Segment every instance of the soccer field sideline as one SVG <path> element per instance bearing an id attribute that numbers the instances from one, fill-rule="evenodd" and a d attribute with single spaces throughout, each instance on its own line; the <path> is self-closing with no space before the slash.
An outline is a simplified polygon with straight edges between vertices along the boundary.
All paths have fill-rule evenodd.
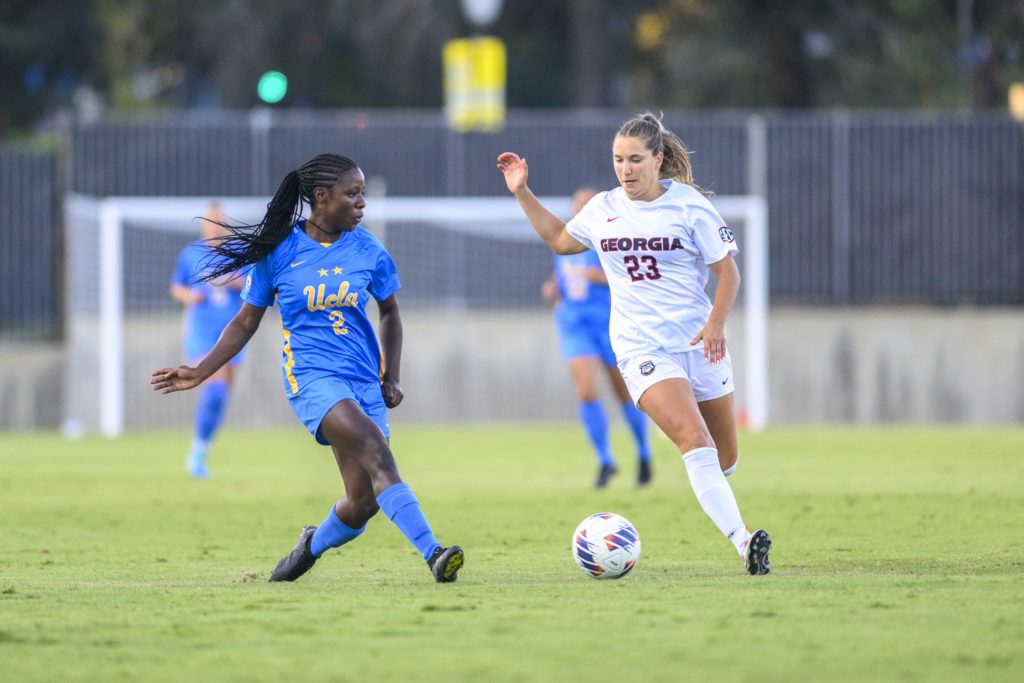
<path id="1" fill-rule="evenodd" d="M 404 680 L 573 681 L 608 675 L 627 680 L 1016 680 L 1021 661 L 1024 546 L 1015 531 L 1024 515 L 1024 429 L 779 429 L 742 436 L 740 470 L 731 480 L 748 524 L 768 527 L 776 541 L 772 576 L 748 577 L 735 553 L 699 509 L 671 444 L 655 440 L 655 481 L 647 491 L 634 489 L 625 433 L 615 434 L 621 474 L 605 492 L 588 488 L 594 469 L 583 435 L 575 425 L 485 427 L 400 426 L 392 440 L 403 475 L 414 486 L 441 541 L 461 544 L 468 554 L 457 585 L 434 585 L 420 557 L 380 515 L 357 542 L 328 554 L 296 584 L 266 584 L 266 576 L 303 526 L 320 520 L 341 487 L 329 456 L 297 429 L 278 432 L 226 431 L 210 461 L 215 479 L 198 483 L 182 475 L 186 433 L 137 434 L 115 441 L 88 438 L 71 443 L 47 434 L 3 435 L 0 444 L 0 664 L 5 680 Z M 571 532 L 584 515 L 606 509 L 626 515 L 642 534 L 643 554 L 635 571 L 621 581 L 593 581 L 574 565 L 569 551 Z"/>

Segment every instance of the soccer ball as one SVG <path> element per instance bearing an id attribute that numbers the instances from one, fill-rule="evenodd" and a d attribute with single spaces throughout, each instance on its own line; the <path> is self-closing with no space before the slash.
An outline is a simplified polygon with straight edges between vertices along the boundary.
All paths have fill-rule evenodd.
<path id="1" fill-rule="evenodd" d="M 601 512 L 589 516 L 580 523 L 573 534 L 572 547 L 573 558 L 580 567 L 594 578 L 603 579 L 615 579 L 623 577 L 633 569 L 640 556 L 640 538 L 636 529 L 626 518 L 611 512 Z"/>

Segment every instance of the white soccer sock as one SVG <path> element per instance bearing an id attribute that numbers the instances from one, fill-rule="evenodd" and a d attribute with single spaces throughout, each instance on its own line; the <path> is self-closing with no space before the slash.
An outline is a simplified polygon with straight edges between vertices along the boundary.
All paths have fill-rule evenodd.
<path id="1" fill-rule="evenodd" d="M 692 487 L 702 508 L 720 530 L 734 545 L 738 552 L 742 552 L 742 547 L 747 537 L 746 527 L 742 520 L 734 495 L 721 469 L 716 448 L 702 447 L 683 453 L 682 457 Z"/>

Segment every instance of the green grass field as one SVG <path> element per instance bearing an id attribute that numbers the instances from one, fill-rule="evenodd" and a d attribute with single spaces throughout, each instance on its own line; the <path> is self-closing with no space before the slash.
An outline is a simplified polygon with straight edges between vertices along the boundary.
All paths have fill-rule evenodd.
<path id="1" fill-rule="evenodd" d="M 772 576 L 753 578 L 699 508 L 669 442 L 656 439 L 655 485 L 637 491 L 630 480 L 634 464 L 620 457 L 623 473 L 605 492 L 588 489 L 594 469 L 581 431 L 573 425 L 451 428 L 397 426 L 393 443 L 404 477 L 414 487 L 441 541 L 464 546 L 468 560 L 457 584 L 435 585 L 422 560 L 385 518 L 375 517 L 364 537 L 323 557 L 308 576 L 293 584 L 267 584 L 268 571 L 292 546 L 302 524 L 319 523 L 341 488 L 328 450 L 316 447 L 300 428 L 279 432 L 225 431 L 212 458 L 213 481 L 190 481 L 182 472 L 185 432 L 66 442 L 53 435 L 0 435 L 0 679 L 7 681 L 590 681 L 1018 681 L 1024 660 L 1024 430 L 909 430 L 803 429 L 743 435 L 740 468 L 731 481 L 748 525 L 767 527 L 775 541 Z M 582 517 L 605 509 L 629 516 L 642 535 L 643 555 L 636 570 L 622 581 L 593 581 L 572 563 L 570 534 Z M 626 451 L 626 434 L 616 434 L 619 453 Z"/>

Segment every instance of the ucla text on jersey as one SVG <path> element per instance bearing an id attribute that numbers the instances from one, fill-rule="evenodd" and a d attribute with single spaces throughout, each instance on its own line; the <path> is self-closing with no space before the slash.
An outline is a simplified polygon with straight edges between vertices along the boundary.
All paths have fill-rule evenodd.
<path id="1" fill-rule="evenodd" d="M 373 328 L 366 314 L 368 296 L 380 302 L 398 291 L 400 284 L 394 262 L 379 240 L 362 227 L 343 235 L 334 244 L 322 244 L 309 237 L 296 225 L 289 236 L 267 257 L 252 268 L 242 293 L 243 300 L 254 306 L 266 307 L 276 302 L 282 319 L 283 348 L 282 371 L 287 393 L 297 394 L 310 382 L 320 377 L 335 376 L 360 380 L 379 380 L 383 371 L 379 345 Z"/>

